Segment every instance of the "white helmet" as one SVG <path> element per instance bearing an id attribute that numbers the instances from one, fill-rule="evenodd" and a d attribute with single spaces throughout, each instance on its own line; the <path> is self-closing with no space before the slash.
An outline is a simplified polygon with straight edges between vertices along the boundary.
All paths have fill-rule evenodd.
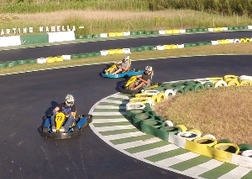
<path id="1" fill-rule="evenodd" d="M 74 105 L 74 99 L 73 95 L 69 94 L 67 94 L 65 98 L 65 104 L 70 107 Z"/>
<path id="2" fill-rule="evenodd" d="M 131 59 L 129 58 L 131 57 L 127 56 L 123 58 L 123 62 L 127 62 Z"/>
<path id="3" fill-rule="evenodd" d="M 147 66 L 146 65 L 145 70 L 152 72 L 152 67 L 151 66 Z"/>

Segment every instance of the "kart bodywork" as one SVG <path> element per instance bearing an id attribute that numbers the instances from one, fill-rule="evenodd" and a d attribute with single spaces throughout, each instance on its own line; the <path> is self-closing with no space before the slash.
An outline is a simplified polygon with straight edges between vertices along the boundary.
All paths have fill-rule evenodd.
<path id="1" fill-rule="evenodd" d="M 141 88 L 137 90 L 133 90 L 129 89 L 130 85 L 133 83 L 137 82 L 137 78 L 136 76 L 132 76 L 126 83 L 119 86 L 119 91 L 126 94 L 135 94 L 141 92 L 143 90 L 147 90 L 151 89 L 156 88 L 161 84 L 159 83 L 151 83 L 151 85 L 145 88 Z"/>
<path id="2" fill-rule="evenodd" d="M 56 128 L 56 132 L 54 132 L 52 131 L 51 120 L 51 116 L 46 117 L 43 124 L 39 129 L 39 131 L 42 137 L 49 138 L 60 139 L 64 139 L 76 137 L 82 133 L 83 133 L 84 130 L 87 125 L 92 122 L 92 115 L 88 115 L 86 116 L 82 115 L 78 115 L 75 119 L 76 119 L 72 126 L 70 127 L 68 131 L 64 132 L 60 132 L 59 130 L 65 123 L 67 119 L 66 118 L 64 113 L 60 112 L 56 115 L 55 120 Z"/>
<path id="3" fill-rule="evenodd" d="M 124 71 L 118 74 L 110 74 L 113 73 L 115 70 L 116 72 L 117 66 L 118 65 L 114 64 L 113 65 L 109 67 L 110 68 L 104 70 L 101 74 L 102 77 L 107 78 L 122 78 L 134 76 L 143 74 L 144 71 L 136 69 L 131 69 L 127 71 Z"/>

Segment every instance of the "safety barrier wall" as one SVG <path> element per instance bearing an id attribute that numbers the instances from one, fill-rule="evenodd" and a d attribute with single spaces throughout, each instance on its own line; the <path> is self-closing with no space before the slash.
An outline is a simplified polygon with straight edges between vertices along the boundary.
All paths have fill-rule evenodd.
<path id="1" fill-rule="evenodd" d="M 16 36 L 0 37 L 0 47 L 5 47 L 22 45 L 39 44 L 44 43 L 61 42 L 68 41 L 72 41 L 76 39 L 74 31 L 70 31 L 66 32 L 54 32 L 43 34 L 31 34 Z"/>
<path id="2" fill-rule="evenodd" d="M 195 33 L 200 33 L 215 32 L 232 31 L 236 31 L 251 30 L 252 28 L 252 26 L 248 25 L 249 26 L 244 26 L 226 27 L 206 28 L 197 28 L 183 29 L 179 29 L 159 30 L 150 31 L 142 30 L 137 31 L 117 32 L 113 32 L 96 34 L 82 35 L 76 35 L 76 39 L 84 39 L 103 38 L 109 38 L 122 37 L 139 36 L 158 35 L 174 35 L 178 34 Z"/>
<path id="3" fill-rule="evenodd" d="M 84 59 L 90 57 L 105 56 L 109 55 L 124 54 L 130 54 L 130 53 L 147 51 L 156 50 L 165 50 L 180 49 L 192 47 L 211 45 L 219 45 L 235 43 L 248 43 L 252 42 L 252 38 L 246 37 L 245 38 L 237 39 L 223 39 L 214 41 L 196 42 L 194 43 L 176 44 L 161 45 L 155 46 L 143 46 L 131 48 L 113 49 L 106 50 L 102 50 L 98 52 L 92 52 L 76 54 L 69 55 L 65 55 L 54 57 L 42 57 L 35 59 L 22 60 L 12 61 L 8 61 L 0 64 L 0 69 L 26 64 L 32 64 L 39 63 L 37 64 L 49 63 L 60 62 L 66 60 L 73 60 Z M 50 37 L 50 36 L 45 35 L 41 35 L 37 37 L 42 41 L 49 40 L 49 38 L 52 40 L 57 40 L 59 36 Z M 22 43 L 30 43 L 28 42 L 32 40 L 28 38 L 23 38 Z M 13 42 L 11 43 L 17 43 L 18 36 L 13 36 Z M 69 33 L 68 39 L 73 37 L 73 34 Z"/>
<path id="4" fill-rule="evenodd" d="M 72 41 L 78 39 L 87 39 L 106 38 L 129 37 L 139 36 L 162 35 L 171 35 L 191 33 L 201 33 L 214 32 L 233 31 L 237 31 L 252 30 L 252 25 L 246 26 L 225 27 L 207 28 L 202 28 L 180 29 L 158 30 L 153 31 L 149 31 L 141 30 L 137 31 L 117 32 L 102 33 L 98 34 L 79 35 L 75 35 L 75 31 L 59 32 L 53 32 L 42 34 L 26 34 L 18 36 L 14 36 L 16 37 L 14 39 L 12 36 L 4 37 L 0 37 L 0 47 L 16 46 L 23 45 L 27 45 L 45 43 L 61 42 L 68 41 Z"/>
<path id="5" fill-rule="evenodd" d="M 226 75 L 223 77 L 216 77 L 187 80 L 183 80 L 172 82 L 167 82 L 162 84 L 157 87 L 150 87 L 146 90 L 130 99 L 126 106 L 126 117 L 133 125 L 143 132 L 160 138 L 160 139 L 168 141 L 180 147 L 199 154 L 219 160 L 219 161 L 236 164 L 245 167 L 252 168 L 252 145 L 244 144 L 237 145 L 226 139 L 217 140 L 212 134 L 204 134 L 200 130 L 194 129 L 188 130 L 186 126 L 182 125 L 173 126 L 172 119 L 166 120 L 162 116 L 157 116 L 151 107 L 157 103 L 171 96 L 175 96 L 177 94 L 183 94 L 189 91 L 196 91 L 200 89 L 217 88 L 223 86 L 241 86 L 248 85 L 252 86 L 252 77 L 244 75 L 240 76 L 232 75 Z"/>

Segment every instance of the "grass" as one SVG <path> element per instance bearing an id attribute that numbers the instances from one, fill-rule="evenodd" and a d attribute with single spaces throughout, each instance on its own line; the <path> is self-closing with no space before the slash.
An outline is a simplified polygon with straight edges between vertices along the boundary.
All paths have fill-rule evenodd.
<path id="1" fill-rule="evenodd" d="M 183 56 L 186 55 L 191 56 L 196 55 L 200 55 L 223 54 L 252 54 L 252 43 L 243 43 L 239 44 L 231 44 L 221 45 L 221 49 L 220 45 L 212 46 L 204 46 L 188 48 L 180 49 L 166 50 L 162 51 L 154 50 L 156 51 L 137 52 L 130 54 L 130 55 L 133 60 L 138 59 L 152 58 L 165 57 Z M 26 71 L 42 69 L 47 68 L 58 67 L 78 65 L 82 65 L 92 63 L 96 63 L 116 61 L 122 60 L 121 59 L 123 55 L 108 55 L 110 56 L 98 57 L 86 58 L 82 59 L 66 61 L 48 64 L 42 64 L 22 65 L 14 67 L 5 68 L 0 70 L 0 74 L 20 72 L 21 71 Z"/>
<path id="2" fill-rule="evenodd" d="M 180 28 L 191 28 L 195 27 L 202 28 L 212 27 L 229 26 L 244 26 L 251 23 L 251 19 L 246 16 L 231 16 L 215 15 L 207 13 L 190 10 L 174 10 L 155 11 L 151 12 L 147 11 L 140 11 L 136 12 L 128 11 L 111 11 L 101 10 L 97 11 L 91 10 L 69 10 L 53 12 L 43 12 L 32 14 L 26 13 L 22 14 L 18 13 L 0 13 L 0 29 L 14 28 L 34 27 L 34 32 L 38 32 L 39 26 L 68 25 L 73 26 L 74 24 L 77 28 L 76 34 L 82 35 L 87 34 L 103 33 L 107 32 L 147 30 L 173 29 Z M 84 29 L 78 29 L 79 26 L 84 26 Z"/>
<path id="3" fill-rule="evenodd" d="M 251 110 L 252 106 L 251 101 L 251 94 L 252 90 L 251 86 L 243 86 L 239 87 L 235 86 L 230 87 L 212 88 L 213 89 L 199 91 L 195 92 L 189 92 L 183 95 L 180 95 L 176 97 L 170 98 L 154 106 L 156 113 L 174 122 L 174 124 L 183 124 L 191 129 L 199 129 L 205 133 L 209 133 L 214 135 L 218 139 L 228 139 L 232 142 L 238 144 L 244 143 L 252 145 L 251 133 L 252 129 L 251 122 L 252 124 L 252 115 Z"/>

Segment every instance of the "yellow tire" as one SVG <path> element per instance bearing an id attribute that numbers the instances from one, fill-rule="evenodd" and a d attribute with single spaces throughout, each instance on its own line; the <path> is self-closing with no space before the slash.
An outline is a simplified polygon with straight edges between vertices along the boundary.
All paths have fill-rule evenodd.
<path id="1" fill-rule="evenodd" d="M 223 80 L 227 82 L 234 79 L 238 79 L 238 76 L 234 75 L 226 75 L 222 78 L 225 79 Z"/>
<path id="2" fill-rule="evenodd" d="M 240 82 L 240 86 L 252 86 L 252 81 L 250 80 L 243 80 Z"/>
<path id="3" fill-rule="evenodd" d="M 184 125 L 176 125 L 178 126 L 175 126 L 179 128 L 181 132 L 186 132 L 187 131 L 187 127 Z"/>
<path id="4" fill-rule="evenodd" d="M 227 86 L 240 86 L 240 84 L 237 79 L 233 79 L 227 82 Z"/>
<path id="5" fill-rule="evenodd" d="M 200 138 L 196 138 L 194 141 L 194 142 L 205 145 L 211 147 L 217 144 L 217 140 L 213 138 L 209 137 L 198 137 Z"/>
<path id="6" fill-rule="evenodd" d="M 193 129 L 189 130 L 189 132 L 193 132 L 196 133 L 201 136 L 202 134 L 202 132 L 200 130 L 196 129 Z"/>

